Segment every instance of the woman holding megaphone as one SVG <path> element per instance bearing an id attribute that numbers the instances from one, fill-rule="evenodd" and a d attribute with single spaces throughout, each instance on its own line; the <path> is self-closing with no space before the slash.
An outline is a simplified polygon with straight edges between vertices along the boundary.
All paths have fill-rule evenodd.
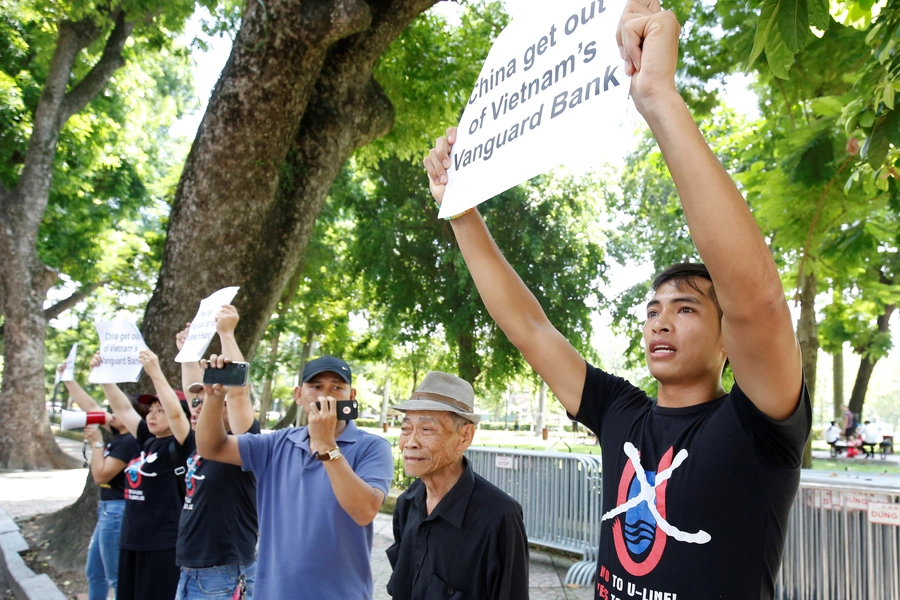
<path id="1" fill-rule="evenodd" d="M 119 547 L 122 522 L 125 509 L 124 491 L 125 485 L 124 469 L 129 462 L 140 453 L 136 440 L 128 433 L 112 411 L 108 413 L 75 381 L 63 381 L 74 403 L 85 412 L 73 413 L 62 428 L 67 429 L 84 427 L 84 438 L 92 447 L 90 469 L 93 479 L 101 487 L 97 513 L 97 522 L 90 541 L 85 572 L 89 587 L 89 600 L 106 600 L 110 589 L 117 590 Z M 113 434 L 112 439 L 106 444 L 98 425 L 93 423 L 98 423 Z M 91 363 L 92 368 L 99 363 L 99 356 L 95 356 Z M 66 365 L 60 364 L 58 370 L 63 371 Z"/>

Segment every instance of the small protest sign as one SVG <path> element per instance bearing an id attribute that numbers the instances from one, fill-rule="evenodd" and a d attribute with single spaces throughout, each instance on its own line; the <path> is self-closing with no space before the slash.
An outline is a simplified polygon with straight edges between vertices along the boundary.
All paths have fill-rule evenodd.
<path id="1" fill-rule="evenodd" d="M 137 382 L 140 376 L 142 366 L 138 359 L 138 354 L 146 345 L 140 332 L 133 322 L 121 320 L 115 321 L 97 321 L 96 326 L 100 343 L 101 365 L 91 371 L 88 382 L 101 384 L 108 383 Z"/>
<path id="2" fill-rule="evenodd" d="M 535 4 L 535 10 L 518 16 L 499 35 L 489 53 L 463 114 L 452 151 L 447 184 L 440 213 L 440 217 L 455 215 L 554 167 L 572 161 L 583 161 L 586 147 L 597 164 L 616 158 L 622 152 L 613 135 L 628 121 L 630 77 L 626 76 L 615 37 L 616 28 L 625 4 L 625 0 L 560 0 Z"/>
<path id="3" fill-rule="evenodd" d="M 216 332 L 216 325 L 215 316 L 223 306 L 230 303 L 234 298 L 240 288 L 236 286 L 232 286 L 217 291 L 200 302 L 199 310 L 193 319 L 181 350 L 175 357 L 175 361 L 179 363 L 200 361 Z"/>
<path id="4" fill-rule="evenodd" d="M 78 343 L 74 343 L 65 362 L 65 368 L 60 377 L 60 381 L 73 381 L 75 377 L 75 364 L 76 360 Z"/>

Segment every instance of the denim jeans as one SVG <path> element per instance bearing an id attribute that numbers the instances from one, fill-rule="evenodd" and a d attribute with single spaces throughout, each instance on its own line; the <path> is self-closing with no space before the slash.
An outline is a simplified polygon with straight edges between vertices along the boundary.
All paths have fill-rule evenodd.
<path id="1" fill-rule="evenodd" d="M 102 501 L 98 502 L 97 515 L 98 519 L 90 541 L 85 572 L 89 586 L 89 600 L 104 600 L 108 597 L 109 589 L 116 590 L 117 580 L 120 536 L 123 516 L 125 508 L 125 499 Z"/>
<path id="2" fill-rule="evenodd" d="M 190 568 L 182 567 L 177 593 L 175 600 L 215 599 L 230 600 L 238 584 L 239 578 L 243 574 L 246 590 L 246 598 L 250 600 L 252 596 L 256 573 L 256 562 L 244 565 L 229 565 L 205 568 Z"/>

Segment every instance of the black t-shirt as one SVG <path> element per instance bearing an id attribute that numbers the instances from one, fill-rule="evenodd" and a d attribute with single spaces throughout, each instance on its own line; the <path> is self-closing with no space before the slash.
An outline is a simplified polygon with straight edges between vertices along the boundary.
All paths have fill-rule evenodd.
<path id="1" fill-rule="evenodd" d="M 122 461 L 127 466 L 130 461 L 140 454 L 140 450 L 135 439 L 131 434 L 127 432 L 116 436 L 106 445 L 104 452 L 104 458 L 109 457 Z M 116 500 L 120 500 L 124 499 L 125 479 L 124 468 L 107 483 L 100 485 L 100 501 Z"/>
<path id="2" fill-rule="evenodd" d="M 465 469 L 459 480 L 428 515 L 426 508 L 426 487 L 419 478 L 398 498 L 393 515 L 394 544 L 385 550 L 393 571 L 387 586 L 388 594 L 395 600 L 433 599 L 502 600 L 520 600 L 528 598 L 529 579 L 528 546 L 521 506 L 507 494 L 475 473 L 464 458 Z"/>
<path id="3" fill-rule="evenodd" d="M 126 507 L 122 526 L 120 546 L 126 550 L 146 551 L 169 550 L 176 547 L 181 506 L 181 500 L 169 446 L 174 443 L 179 466 L 183 466 L 183 450 L 173 436 L 158 439 L 149 432 L 146 422 L 142 420 L 138 427 L 137 444 L 140 450 L 139 455 L 129 463 L 125 471 L 125 491 Z"/>
<path id="4" fill-rule="evenodd" d="M 728 395 L 707 403 L 685 408 L 663 408 L 627 381 L 589 366 L 577 420 L 596 432 L 603 448 L 603 510 L 595 599 L 667 596 L 697 600 L 718 598 L 756 600 L 773 597 L 790 509 L 798 487 L 802 454 L 811 426 L 811 408 L 806 386 L 802 388 L 799 406 L 793 415 L 781 422 L 772 420 L 758 410 L 736 384 Z"/>
<path id="5" fill-rule="evenodd" d="M 204 459 L 197 454 L 193 430 L 185 440 L 184 449 L 190 456 L 187 461 L 185 474 L 186 494 L 180 519 L 176 561 L 180 567 L 197 568 L 249 563 L 255 561 L 258 532 L 256 491 L 257 485 L 255 475 L 251 472 L 244 472 L 241 467 Z M 255 419 L 248 433 L 260 434 L 260 425 Z"/>

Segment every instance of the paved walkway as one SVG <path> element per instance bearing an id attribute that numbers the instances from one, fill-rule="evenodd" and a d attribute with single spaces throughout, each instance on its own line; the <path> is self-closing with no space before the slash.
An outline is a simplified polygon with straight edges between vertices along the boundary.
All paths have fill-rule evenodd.
<path id="1" fill-rule="evenodd" d="M 88 472 L 87 468 L 59 471 L 21 472 L 0 472 L 0 507 L 16 520 L 22 518 L 55 511 L 75 501 L 82 491 Z M 566 588 L 563 583 L 567 569 L 574 561 L 532 550 L 530 556 L 531 600 L 591 600 L 590 588 Z M 391 570 L 385 551 L 393 541 L 391 515 L 379 514 L 375 519 L 372 558 L 372 566 L 376 600 L 391 600 L 385 591 Z M 60 447 L 69 454 L 77 458 L 82 459 L 82 443 L 62 438 L 57 438 Z"/>

